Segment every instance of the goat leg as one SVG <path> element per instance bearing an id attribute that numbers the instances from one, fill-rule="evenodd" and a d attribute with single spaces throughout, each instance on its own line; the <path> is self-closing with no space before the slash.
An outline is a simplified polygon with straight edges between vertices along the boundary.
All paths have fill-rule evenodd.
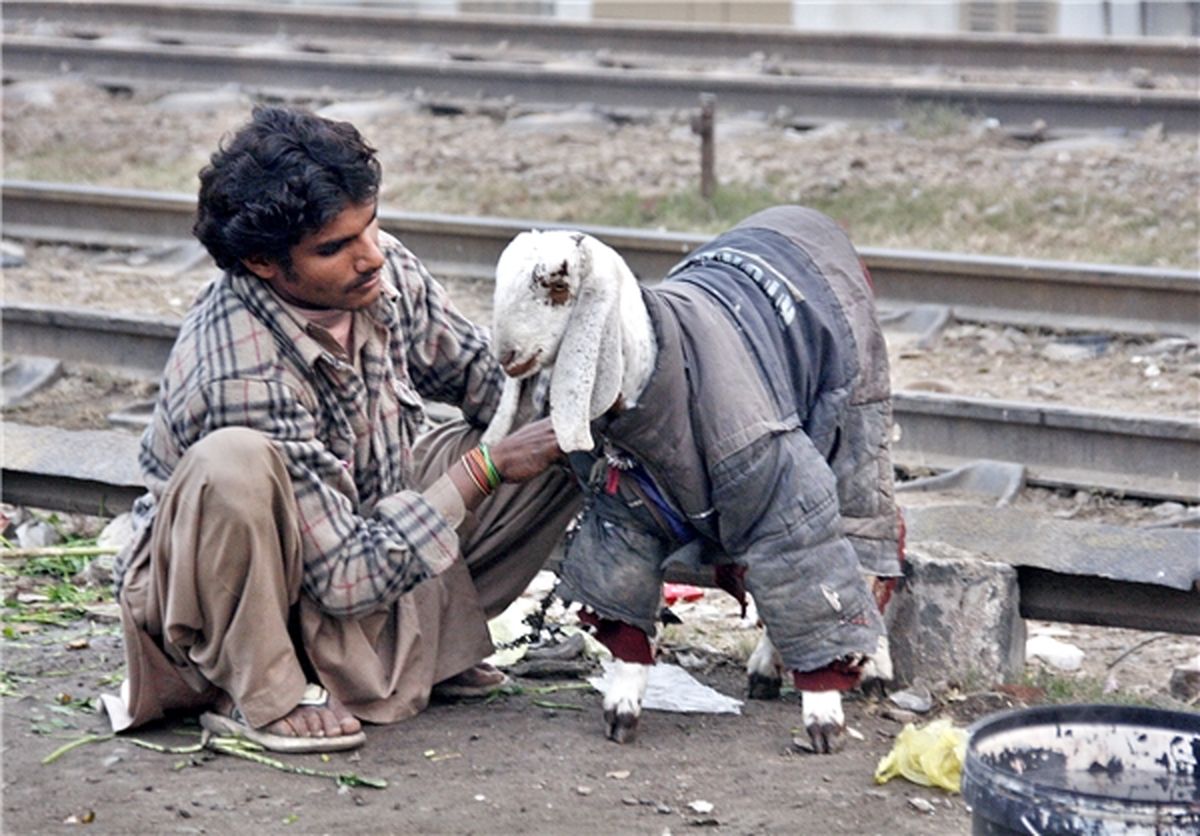
<path id="1" fill-rule="evenodd" d="M 611 651 L 614 657 L 614 667 L 604 697 L 603 705 L 606 737 L 618 743 L 632 742 L 636 739 L 642 704 L 648 682 L 650 667 L 653 663 L 653 654 L 649 639 L 644 631 L 623 622 L 601 617 L 587 609 L 580 612 L 580 620 L 595 629 L 595 637 Z"/>
<path id="2" fill-rule="evenodd" d="M 636 740 L 638 725 L 649 674 L 649 665 L 636 662 L 627 662 L 617 659 L 614 663 L 614 669 L 604 699 L 604 719 L 607 738 L 618 743 L 629 743 Z"/>
<path id="3" fill-rule="evenodd" d="M 782 661 L 778 652 L 764 631 L 755 649 L 747 661 L 748 685 L 748 695 L 750 699 L 767 700 L 779 698 L 782 686 Z"/>

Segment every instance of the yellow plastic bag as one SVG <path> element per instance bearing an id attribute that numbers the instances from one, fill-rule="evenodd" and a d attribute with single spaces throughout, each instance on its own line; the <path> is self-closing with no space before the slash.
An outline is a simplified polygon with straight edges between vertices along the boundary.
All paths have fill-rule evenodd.
<path id="1" fill-rule="evenodd" d="M 897 737 L 891 752 L 881 760 L 874 774 L 875 783 L 882 784 L 899 775 L 914 783 L 924 786 L 936 786 L 956 793 L 960 791 L 962 767 L 966 752 L 967 734 L 965 729 L 956 728 L 949 719 L 940 719 L 920 728 L 907 723 Z"/>

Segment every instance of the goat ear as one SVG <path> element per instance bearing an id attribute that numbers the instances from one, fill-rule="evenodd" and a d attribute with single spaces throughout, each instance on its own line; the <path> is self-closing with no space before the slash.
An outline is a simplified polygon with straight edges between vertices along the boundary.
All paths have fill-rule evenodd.
<path id="1" fill-rule="evenodd" d="M 492 419 L 482 436 L 481 441 L 489 445 L 495 444 L 505 437 L 511 430 L 515 421 L 519 407 L 522 387 L 522 380 L 505 377 L 500 399 Z"/>
<path id="2" fill-rule="evenodd" d="M 557 439 L 564 452 L 593 449 L 594 444 L 589 425 L 591 420 L 609 409 L 620 392 L 623 363 L 618 300 L 619 284 L 616 266 L 604 263 L 606 254 L 591 241 L 578 241 L 581 252 L 579 289 L 554 364 L 550 388 L 550 414 Z"/>

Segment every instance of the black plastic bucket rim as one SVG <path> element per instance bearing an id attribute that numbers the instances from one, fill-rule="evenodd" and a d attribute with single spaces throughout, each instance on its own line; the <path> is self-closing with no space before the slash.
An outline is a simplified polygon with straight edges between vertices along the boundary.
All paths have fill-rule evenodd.
<path id="1" fill-rule="evenodd" d="M 1193 768 L 1193 777 L 1200 784 L 1200 715 L 1149 707 L 1103 704 L 1072 704 L 1014 709 L 986 716 L 969 726 L 967 747 L 962 776 L 962 794 L 972 813 L 975 833 L 1008 833 L 1037 834 L 1043 832 L 1013 814 L 1022 802 L 1041 804 L 1041 811 L 1062 811 L 1058 827 L 1052 827 L 1044 832 L 1102 834 L 1118 832 L 1123 833 L 1200 834 L 1200 803 L 1171 801 L 1139 803 L 1139 810 L 1127 810 L 1125 802 L 1104 795 L 1045 786 L 984 763 L 978 755 L 978 743 L 990 736 L 1019 729 L 1066 724 L 1144 727 L 1193 736 L 1191 747 L 1198 762 Z M 1082 804 L 1094 818 L 1088 826 L 1076 829 L 1062 823 L 1080 820 L 1079 810 Z M 1109 829 L 1102 822 L 1109 820 L 1123 825 Z M 1146 822 L 1146 830 L 1135 826 L 1139 821 Z"/>

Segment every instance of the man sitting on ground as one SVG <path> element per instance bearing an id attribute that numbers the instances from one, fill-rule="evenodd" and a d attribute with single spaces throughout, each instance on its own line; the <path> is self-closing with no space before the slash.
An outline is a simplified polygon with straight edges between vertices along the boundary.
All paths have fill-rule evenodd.
<path id="1" fill-rule="evenodd" d="M 380 165 L 356 128 L 295 109 L 263 107 L 214 154 L 202 172 L 195 233 L 223 271 L 191 308 L 167 363 L 154 416 L 142 440 L 140 461 L 149 492 L 135 506 L 136 538 L 116 563 L 128 669 L 122 701 L 106 700 L 116 729 L 130 728 L 176 710 L 205 711 L 201 723 L 217 733 L 238 733 L 278 751 L 328 751 L 362 744 L 361 721 L 390 724 L 423 710 L 434 690 L 453 696 L 483 695 L 504 681 L 503 673 L 480 663 L 492 650 L 485 622 L 515 599 L 539 570 L 579 503 L 547 419 L 531 422 L 489 449 L 478 441 L 499 396 L 502 378 L 485 333 L 460 314 L 415 255 L 377 226 Z M 423 421 L 422 397 L 459 406 L 465 417 L 417 437 Z"/>

